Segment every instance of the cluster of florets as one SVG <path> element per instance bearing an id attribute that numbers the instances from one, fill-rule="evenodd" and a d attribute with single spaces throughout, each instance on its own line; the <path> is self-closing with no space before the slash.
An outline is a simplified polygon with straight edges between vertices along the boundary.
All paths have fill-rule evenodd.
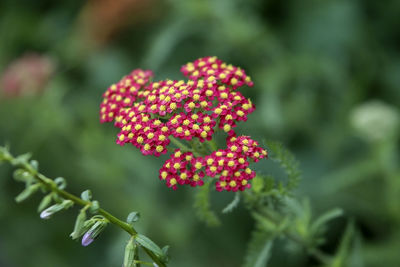
<path id="1" fill-rule="evenodd" d="M 149 81 L 149 79 L 153 76 L 152 72 L 148 70 L 144 71 L 140 69 L 136 69 L 117 83 L 110 86 L 107 90 L 103 95 L 103 101 L 100 106 L 100 122 L 112 122 L 116 117 L 124 108 L 131 107 L 135 101 L 143 95 L 143 90 L 145 86 Z"/>
<path id="2" fill-rule="evenodd" d="M 207 176 L 212 177 L 217 177 L 216 187 L 217 191 L 227 190 L 228 191 L 242 191 L 250 186 L 249 181 L 255 177 L 255 172 L 249 168 L 249 158 L 256 162 L 263 158 L 267 157 L 267 151 L 258 146 L 257 142 L 251 139 L 247 136 L 242 136 L 238 137 L 232 136 L 227 139 L 228 147 L 225 149 L 221 149 L 214 151 L 209 155 L 195 157 L 193 153 L 189 152 L 184 153 L 179 149 L 176 150 L 160 169 L 159 174 L 160 179 L 166 181 L 167 186 L 176 189 L 178 185 L 183 185 L 185 184 L 193 186 L 203 185 L 203 177 Z"/>
<path id="3" fill-rule="evenodd" d="M 109 87 L 103 95 L 104 99 L 100 111 L 101 122 L 108 122 L 115 121 L 115 126 L 121 129 L 116 140 L 119 145 L 130 143 L 140 149 L 142 154 L 159 156 L 167 152 L 172 137 L 190 142 L 197 141 L 201 143 L 212 140 L 215 131 L 220 129 L 228 134 L 228 140 L 235 137 L 234 127 L 238 121 L 246 121 L 249 114 L 254 111 L 254 104 L 235 89 L 244 85 L 252 86 L 254 84 L 241 68 L 228 65 L 215 57 L 205 57 L 184 65 L 181 70 L 184 75 L 190 77 L 188 81 L 165 80 L 151 83 L 152 72 L 148 70 L 135 70 L 117 83 Z M 203 185 L 202 179 L 205 175 L 214 177 L 218 174 L 217 190 L 242 190 L 249 186 L 248 181 L 254 177 L 254 172 L 248 169 L 247 157 L 256 160 L 266 156 L 266 151 L 258 147 L 238 145 L 234 141 L 227 141 L 228 149 L 215 151 L 211 155 L 203 157 L 194 157 L 192 152 L 179 150 L 174 153 L 172 158 L 168 160 L 160 171 L 161 180 L 166 180 L 168 186 L 175 189 L 177 184 Z M 252 144 L 257 144 L 252 140 L 246 137 L 238 137 L 237 140 L 245 140 Z M 212 160 L 217 160 L 219 165 L 206 165 Z M 235 162 L 234 166 L 230 166 L 230 158 Z M 231 145 L 239 149 L 233 152 Z M 253 152 L 259 156 L 254 157 Z"/>

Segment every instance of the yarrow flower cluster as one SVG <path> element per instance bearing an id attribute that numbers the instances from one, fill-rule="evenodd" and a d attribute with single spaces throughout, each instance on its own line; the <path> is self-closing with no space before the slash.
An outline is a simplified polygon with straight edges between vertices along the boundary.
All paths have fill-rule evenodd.
<path id="1" fill-rule="evenodd" d="M 256 161 L 267 156 L 267 152 L 259 146 L 257 142 L 246 136 L 236 137 L 234 129 L 239 121 L 246 121 L 249 114 L 253 112 L 255 108 L 253 103 L 236 90 L 243 85 L 253 86 L 251 79 L 242 69 L 225 63 L 215 57 L 205 57 L 186 64 L 180 70 L 190 80 L 186 81 L 167 80 L 152 82 L 151 79 L 153 75 L 151 71 L 137 69 L 117 83 L 110 86 L 104 94 L 104 99 L 100 106 L 100 122 L 109 122 L 114 121 L 115 126 L 121 129 L 116 140 L 119 145 L 130 143 L 140 149 L 142 154 L 158 156 L 167 153 L 171 140 L 181 145 L 164 164 L 160 171 L 160 179 L 165 180 L 168 186 L 174 189 L 179 185 L 188 184 L 192 186 L 202 185 L 204 176 L 218 177 L 215 188 L 219 191 L 225 190 L 232 191 L 243 190 L 251 185 L 247 182 L 255 177 L 255 172 L 248 167 L 249 159 Z M 205 142 L 212 141 L 214 133 L 219 130 L 227 133 L 227 148 L 214 151 L 207 155 Z M 195 149 L 198 142 L 204 149 L 201 153 Z M 179 138 L 190 144 L 191 149 L 180 143 Z"/>
<path id="2" fill-rule="evenodd" d="M 192 186 L 203 185 L 203 178 L 206 175 L 210 177 L 218 177 L 216 184 L 217 191 L 227 190 L 228 191 L 234 191 L 243 190 L 250 187 L 249 181 L 255 177 L 255 172 L 249 168 L 249 158 L 255 162 L 267 156 L 267 151 L 258 146 L 257 142 L 251 139 L 247 136 L 242 136 L 238 137 L 232 136 L 227 139 L 228 147 L 225 149 L 221 149 L 214 151 L 209 155 L 202 157 L 194 157 L 193 153 L 189 152 L 184 153 L 178 148 L 165 163 L 160 170 L 160 179 L 166 181 L 168 187 L 176 189 L 178 185 L 188 184 Z"/>

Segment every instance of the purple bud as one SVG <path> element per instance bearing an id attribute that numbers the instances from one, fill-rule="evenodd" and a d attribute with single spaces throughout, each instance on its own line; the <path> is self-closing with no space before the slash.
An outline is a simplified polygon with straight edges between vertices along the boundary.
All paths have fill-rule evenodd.
<path id="1" fill-rule="evenodd" d="M 81 242 L 83 246 L 87 246 L 91 244 L 94 240 L 92 237 L 92 232 L 88 231 L 89 232 L 86 232 L 82 238 L 82 242 Z"/>
<path id="2" fill-rule="evenodd" d="M 52 215 L 51 211 L 50 213 L 47 209 L 43 211 L 40 213 L 40 218 L 43 219 L 50 219 L 51 214 Z"/>

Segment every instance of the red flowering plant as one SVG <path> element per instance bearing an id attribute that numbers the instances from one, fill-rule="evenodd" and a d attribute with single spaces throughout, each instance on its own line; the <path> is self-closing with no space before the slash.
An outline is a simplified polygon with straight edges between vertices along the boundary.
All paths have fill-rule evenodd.
<path id="1" fill-rule="evenodd" d="M 205 176 L 216 178 L 216 191 L 242 191 L 250 186 L 249 181 L 255 177 L 255 172 L 249 168 L 250 161 L 256 161 L 267 157 L 267 151 L 260 147 L 258 142 L 247 136 L 237 136 L 234 129 L 239 121 L 246 121 L 248 115 L 255 110 L 254 104 L 237 90 L 244 85 L 253 86 L 251 79 L 241 68 L 229 65 L 214 57 L 204 57 L 182 66 L 181 71 L 190 80 L 186 81 L 166 80 L 151 82 L 153 74 L 150 70 L 136 69 L 115 84 L 111 85 L 103 95 L 104 99 L 100 106 L 100 122 L 110 122 L 114 121 L 114 125 L 120 129 L 117 140 L 117 144 L 124 145 L 129 143 L 140 149 L 143 155 L 151 155 L 158 156 L 172 151 L 171 143 L 177 147 L 159 170 L 159 178 L 166 182 L 167 186 L 175 190 L 180 185 L 200 186 L 204 184 L 203 180 Z M 218 130 L 226 133 L 226 148 L 217 149 L 213 138 Z"/>
<path id="2" fill-rule="evenodd" d="M 278 143 L 268 142 L 269 157 L 280 164 L 286 175 L 286 183 L 269 176 L 257 175 L 249 166 L 251 162 L 256 162 L 268 156 L 267 151 L 259 146 L 259 143 L 248 136 L 238 136 L 235 131 L 238 122 L 247 120 L 248 115 L 255 110 L 254 104 L 237 90 L 243 86 L 253 86 L 253 82 L 242 69 L 225 63 L 215 57 L 205 57 L 186 64 L 181 69 L 182 73 L 190 79 L 186 82 L 173 80 L 151 81 L 153 74 L 148 70 L 135 70 L 107 89 L 100 107 L 100 122 L 113 122 L 120 131 L 117 138 L 117 143 L 123 145 L 130 143 L 139 149 L 143 155 L 153 155 L 157 157 L 170 151 L 170 156 L 159 170 L 159 178 L 175 191 L 179 185 L 201 186 L 197 193 L 195 204 L 199 217 L 210 225 L 219 223 L 218 218 L 210 209 L 209 196 L 209 185 L 214 182 L 216 190 L 236 192 L 233 200 L 222 212 L 232 211 L 243 197 L 245 203 L 255 221 L 255 230 L 252 235 L 244 263 L 244 267 L 265 266 L 269 258 L 271 248 L 277 237 L 283 237 L 303 247 L 313 257 L 325 265 L 340 261 L 343 249 L 339 248 L 338 256 L 331 257 L 317 248 L 323 243 L 323 234 L 329 221 L 343 213 L 339 208 L 328 211 L 313 221 L 311 210 L 307 201 L 300 202 L 294 198 L 291 192 L 297 185 L 300 175 L 297 162 L 289 151 L 285 150 Z M 131 212 L 125 221 L 118 218 L 102 208 L 97 200 L 93 200 L 90 190 L 84 191 L 80 197 L 66 191 L 66 180 L 60 177 L 53 180 L 40 173 L 38 169 L 38 163 L 30 158 L 29 154 L 14 157 L 7 147 L 0 147 L 0 163 L 4 161 L 18 167 L 14 174 L 16 181 L 25 183 L 25 188 L 16 198 L 16 202 L 21 202 L 40 190 L 46 194 L 39 205 L 38 210 L 42 219 L 48 219 L 60 211 L 77 206 L 81 207 L 76 219 L 74 229 L 70 236 L 74 240 L 81 239 L 82 246 L 88 246 L 103 232 L 107 225 L 114 224 L 129 234 L 129 240 L 125 248 L 124 267 L 133 267 L 142 265 L 163 267 L 168 265 L 168 245 L 161 248 L 147 237 L 137 232 L 134 226 L 139 218 L 138 212 Z M 215 140 L 217 132 L 224 132 L 226 140 L 224 147 L 218 147 Z M 139 259 L 139 249 L 143 250 L 150 258 L 152 262 L 145 262 Z M 349 225 L 345 237 L 354 229 Z"/>

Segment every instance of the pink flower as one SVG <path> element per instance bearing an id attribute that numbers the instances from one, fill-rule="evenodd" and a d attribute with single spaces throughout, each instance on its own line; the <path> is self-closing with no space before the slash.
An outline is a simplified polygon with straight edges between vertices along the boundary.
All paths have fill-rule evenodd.
<path id="1" fill-rule="evenodd" d="M 1 76 L 0 81 L 0 86 L 3 90 L 4 95 L 11 97 L 26 95 L 36 95 L 43 91 L 49 79 L 54 72 L 55 66 L 53 60 L 46 56 L 40 55 L 34 53 L 30 53 L 22 56 L 14 61 L 9 65 Z"/>
<path id="2" fill-rule="evenodd" d="M 243 190 L 250 187 L 249 181 L 255 177 L 255 172 L 249 169 L 249 160 L 256 161 L 267 156 L 267 152 L 259 146 L 257 142 L 246 136 L 237 137 L 234 129 L 239 121 L 246 121 L 249 114 L 253 112 L 255 108 L 251 101 L 243 96 L 237 89 L 243 85 L 252 86 L 253 82 L 242 69 L 225 63 L 215 57 L 204 57 L 185 65 L 180 69 L 184 75 L 190 77 L 188 81 L 167 80 L 151 82 L 152 72 L 137 69 L 117 83 L 109 87 L 105 93 L 100 113 L 100 122 L 113 122 L 120 130 L 117 136 L 117 143 L 121 145 L 129 143 L 138 148 L 145 155 L 159 156 L 168 152 L 171 139 L 176 143 L 182 141 L 180 149 L 175 150 L 159 171 L 159 178 L 166 182 L 167 186 L 175 190 L 179 185 L 202 186 L 205 175 L 216 179 L 216 188 L 219 192 L 223 190 L 232 191 Z M 208 141 L 212 140 L 217 130 L 223 132 L 228 135 L 226 148 L 210 151 L 210 145 Z"/>

